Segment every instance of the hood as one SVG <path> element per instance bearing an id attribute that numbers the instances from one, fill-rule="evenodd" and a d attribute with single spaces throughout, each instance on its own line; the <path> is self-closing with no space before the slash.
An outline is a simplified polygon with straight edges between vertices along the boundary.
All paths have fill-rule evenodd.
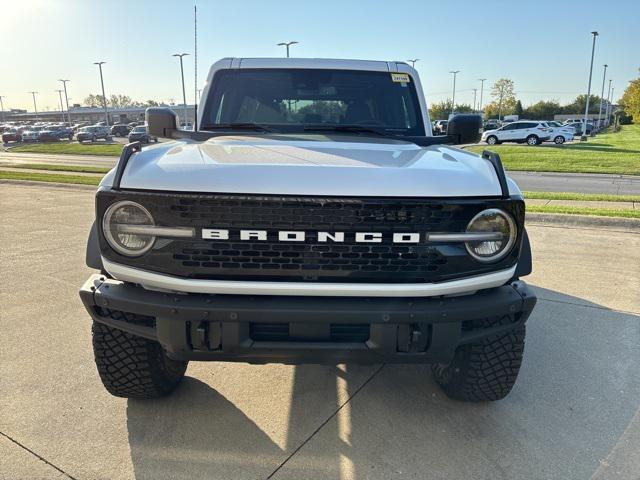
<path id="1" fill-rule="evenodd" d="M 297 195 L 363 196 L 386 197 L 442 197 L 499 196 L 502 192 L 492 165 L 478 155 L 447 146 L 420 147 L 412 143 L 376 137 L 362 137 L 350 135 L 273 135 L 253 136 L 219 136 L 204 142 L 174 141 L 146 148 L 132 156 L 128 163 L 121 181 L 121 188 L 165 191 Z M 113 172 L 102 181 L 104 186 L 110 185 Z"/>

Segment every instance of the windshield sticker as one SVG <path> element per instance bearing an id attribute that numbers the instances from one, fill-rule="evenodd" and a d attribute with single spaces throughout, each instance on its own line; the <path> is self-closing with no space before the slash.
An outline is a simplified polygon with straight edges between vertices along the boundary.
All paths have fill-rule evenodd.
<path id="1" fill-rule="evenodd" d="M 400 73 L 391 73 L 391 77 L 393 82 L 402 83 L 410 83 L 410 78 L 408 74 Z"/>

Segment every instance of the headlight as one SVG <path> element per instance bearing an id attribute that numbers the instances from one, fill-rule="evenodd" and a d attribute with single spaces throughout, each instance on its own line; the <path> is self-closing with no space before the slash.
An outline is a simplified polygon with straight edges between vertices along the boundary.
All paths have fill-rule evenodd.
<path id="1" fill-rule="evenodd" d="M 468 224 L 466 231 L 470 233 L 475 232 L 496 232 L 498 238 L 494 240 L 487 240 L 468 242 L 465 243 L 466 249 L 473 258 L 481 262 L 495 262 L 505 257 L 511 250 L 515 242 L 517 234 L 516 224 L 512 217 L 504 211 L 497 209 L 487 209 L 476 215 Z"/>
<path id="2" fill-rule="evenodd" d="M 142 255 L 152 248 L 155 240 L 155 236 L 147 234 L 136 233 L 136 226 L 153 226 L 154 222 L 153 218 L 147 209 L 137 203 L 130 201 L 120 201 L 110 206 L 105 213 L 103 219 L 103 231 L 106 239 L 111 247 L 119 253 L 128 256 L 138 256 Z"/>

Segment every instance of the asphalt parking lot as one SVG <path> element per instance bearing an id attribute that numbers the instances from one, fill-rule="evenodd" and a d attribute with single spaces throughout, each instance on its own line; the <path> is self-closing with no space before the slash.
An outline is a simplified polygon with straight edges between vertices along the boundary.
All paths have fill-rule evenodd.
<path id="1" fill-rule="evenodd" d="M 504 401 L 488 404 L 466 404 L 448 400 L 435 385 L 427 366 L 255 366 L 226 363 L 191 363 L 184 382 L 172 397 L 151 401 L 112 398 L 102 387 L 94 368 L 89 321 L 76 292 L 90 271 L 84 264 L 84 246 L 93 215 L 93 193 L 86 189 L 0 183 L 0 478 L 149 479 L 397 479 L 638 479 L 640 470 L 640 232 L 529 225 L 536 271 L 527 279 L 536 289 L 540 301 L 529 322 L 525 360 L 516 388 Z"/>

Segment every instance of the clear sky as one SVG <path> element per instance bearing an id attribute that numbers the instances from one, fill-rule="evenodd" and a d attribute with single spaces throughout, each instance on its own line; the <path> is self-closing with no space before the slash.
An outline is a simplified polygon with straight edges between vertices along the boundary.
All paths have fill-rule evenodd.
<path id="1" fill-rule="evenodd" d="M 541 99 L 568 101 L 587 89 L 592 30 L 598 30 L 592 92 L 600 94 L 603 64 L 609 64 L 608 78 L 613 78 L 617 99 L 630 80 L 637 77 L 640 64 L 640 0 L 580 1 L 514 0 L 509 1 L 331 0 L 196 0 L 199 19 L 198 85 L 202 87 L 209 65 L 221 57 L 282 56 L 285 50 L 276 43 L 295 39 L 301 44 L 292 46 L 292 56 L 392 60 L 420 59 L 417 65 L 429 103 L 449 98 L 452 84 L 450 70 L 459 70 L 456 99 L 470 104 L 481 77 L 487 78 L 486 86 L 502 76 L 515 80 L 516 93 L 525 106 Z M 171 54 L 179 52 L 193 53 L 193 0 L 0 0 L 0 69 L 0 91 L 6 108 L 34 108 L 29 91 L 37 91 L 38 110 L 58 109 L 57 78 L 69 78 L 70 103 L 78 103 L 90 93 L 100 93 L 98 68 L 92 62 L 103 59 L 106 94 L 125 94 L 136 100 L 181 101 L 179 62 Z M 194 98 L 194 56 L 184 57 L 188 103 Z"/>

